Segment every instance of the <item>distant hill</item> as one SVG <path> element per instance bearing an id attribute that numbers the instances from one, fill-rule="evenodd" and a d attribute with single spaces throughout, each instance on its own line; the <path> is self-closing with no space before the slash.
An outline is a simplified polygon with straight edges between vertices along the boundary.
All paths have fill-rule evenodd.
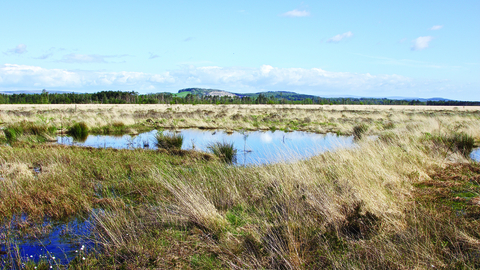
<path id="1" fill-rule="evenodd" d="M 202 96 L 230 96 L 234 97 L 235 96 L 239 96 L 239 94 L 237 94 L 229 92 L 223 90 L 213 89 L 193 88 L 188 88 L 180 90 L 179 89 L 177 96 L 182 97 L 187 96 L 185 95 L 190 94 Z"/>
<path id="2" fill-rule="evenodd" d="M 428 98 L 429 99 L 422 98 L 406 97 L 402 97 L 394 96 L 392 97 L 387 97 L 388 99 L 395 100 L 408 100 L 406 101 L 414 100 L 418 100 L 422 102 L 431 101 L 450 101 L 450 99 L 446 99 L 438 97 Z"/>
<path id="3" fill-rule="evenodd" d="M 253 93 L 235 93 L 222 90 L 215 89 L 195 88 L 188 88 L 179 90 L 177 96 L 182 97 L 186 96 L 188 94 L 192 94 L 202 96 L 236 96 L 240 97 L 245 96 L 249 97 L 256 98 L 261 94 L 268 97 L 272 97 L 278 99 L 283 99 L 295 101 L 302 100 L 309 98 L 311 99 L 319 97 L 326 98 L 346 98 L 359 99 L 372 98 L 374 97 L 367 97 L 348 95 L 327 95 L 321 96 L 302 94 L 297 93 L 289 91 L 272 91 Z M 397 96 L 391 97 L 375 98 L 373 99 L 383 99 L 398 100 L 415 101 L 417 100 L 422 102 L 433 101 L 450 101 L 450 99 L 446 99 L 438 97 L 430 98 L 403 97 Z"/>
<path id="4" fill-rule="evenodd" d="M 15 90 L 13 91 L 0 91 L 0 94 L 41 94 L 43 90 Z M 48 93 L 53 94 L 60 94 L 71 93 L 74 91 L 49 91 L 47 90 Z M 76 91 L 75 93 L 77 93 Z"/>
<path id="5" fill-rule="evenodd" d="M 311 95 L 299 94 L 294 92 L 284 91 L 273 91 L 253 93 L 235 93 L 222 90 L 215 89 L 193 88 L 187 88 L 179 90 L 177 96 L 182 97 L 186 96 L 188 94 L 203 96 L 228 96 L 249 97 L 256 98 L 261 94 L 268 97 L 273 97 L 279 99 L 283 98 L 287 100 L 303 100 L 309 98 L 314 98 L 318 96 Z"/>

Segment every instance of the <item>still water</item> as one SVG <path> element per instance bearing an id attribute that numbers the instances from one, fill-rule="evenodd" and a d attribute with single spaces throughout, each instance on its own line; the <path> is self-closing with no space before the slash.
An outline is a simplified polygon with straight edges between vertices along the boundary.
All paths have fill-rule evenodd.
<path id="1" fill-rule="evenodd" d="M 26 215 L 21 215 L 23 216 L 12 219 L 12 223 L 11 227 L 7 226 L 0 227 L 0 234 L 9 239 L 0 244 L 0 249 L 10 254 L 9 256 L 6 255 L 0 256 L 0 269 L 23 269 L 30 261 L 36 263 L 43 262 L 51 266 L 66 265 L 72 260 L 77 257 L 81 258 L 94 248 L 94 244 L 91 240 L 87 240 L 93 227 L 93 222 L 90 217 L 84 218 L 77 218 L 64 222 L 51 222 L 47 220 L 42 224 L 38 224 L 37 226 L 49 228 L 46 234 L 21 235 L 17 235 L 19 229 L 14 223 L 19 222 L 26 221 Z"/>
<path id="2" fill-rule="evenodd" d="M 284 161 L 289 161 L 307 158 L 320 153 L 342 147 L 352 147 L 354 144 L 352 136 L 338 136 L 335 134 L 318 134 L 299 131 L 288 132 L 278 131 L 256 131 L 227 133 L 221 130 L 213 130 L 186 129 L 175 131 L 184 137 L 182 149 L 193 149 L 208 152 L 208 145 L 215 142 L 226 142 L 233 143 L 237 153 L 237 164 L 263 164 Z M 156 141 L 155 137 L 157 129 L 134 136 L 128 135 L 119 136 L 101 135 L 89 135 L 86 140 L 82 142 L 78 142 L 69 137 L 58 137 L 56 141 L 60 144 L 106 148 L 126 149 L 141 148 L 156 149 Z M 171 133 L 174 131 L 164 131 L 164 133 Z"/>
<path id="3" fill-rule="evenodd" d="M 477 162 L 480 162 L 480 148 L 475 148 L 477 149 L 474 149 L 470 155 L 471 159 Z"/>

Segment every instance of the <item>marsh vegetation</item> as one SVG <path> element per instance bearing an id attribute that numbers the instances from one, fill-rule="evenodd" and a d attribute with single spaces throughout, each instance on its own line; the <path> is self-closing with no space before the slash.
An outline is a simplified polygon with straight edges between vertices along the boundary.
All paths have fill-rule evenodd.
<path id="1" fill-rule="evenodd" d="M 178 106 L 158 109 L 121 107 L 106 108 L 98 107 L 85 108 L 82 117 L 91 130 L 121 120 L 128 129 L 167 127 L 185 128 L 262 129 L 304 130 L 353 135 L 355 126 L 366 125 L 356 143 L 357 147 L 339 149 L 294 162 L 281 162 L 257 166 L 229 166 L 213 155 L 192 150 L 169 151 L 136 149 L 132 150 L 74 147 L 41 143 L 34 132 L 19 132 L 14 143 L 9 139 L 6 130 L 22 122 L 40 123 L 37 114 L 47 118 L 44 125 L 61 130 L 79 121 L 80 117 L 64 108 L 44 109 L 3 109 L 0 114 L 4 129 L 0 151 L 0 213 L 5 221 L 1 242 L 4 255 L 0 255 L 4 267 L 60 266 L 61 262 L 51 257 L 35 261 L 16 257 L 15 242 L 22 237 L 38 237 L 49 232 L 35 230 L 46 219 L 58 221 L 79 216 L 90 217 L 93 225 L 91 233 L 82 238 L 93 243 L 91 252 L 85 252 L 68 262 L 72 269 L 94 268 L 113 269 L 122 268 L 249 269 L 408 269 L 418 268 L 473 269 L 480 267 L 480 165 L 468 158 L 468 153 L 480 140 L 480 110 L 397 108 L 312 107 L 264 106 L 210 107 Z M 25 216 L 21 223 L 14 222 L 17 215 Z M 370 135 L 379 136 L 376 140 L 364 139 Z M 32 110 L 37 110 L 34 115 L 21 114 Z M 80 251 L 82 241 L 73 247 Z"/>

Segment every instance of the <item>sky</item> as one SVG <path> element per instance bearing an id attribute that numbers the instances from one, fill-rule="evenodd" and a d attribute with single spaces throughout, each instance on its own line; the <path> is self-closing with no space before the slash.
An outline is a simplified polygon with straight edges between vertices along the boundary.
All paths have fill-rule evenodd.
<path id="1" fill-rule="evenodd" d="M 0 1 L 0 91 L 29 90 L 92 92 L 107 90 L 135 91 L 141 93 L 172 92 L 191 87 L 212 88 L 241 93 L 268 91 L 290 91 L 321 96 L 404 97 L 430 98 L 435 97 L 475 101 L 480 99 L 480 0 L 453 1 L 389 0 L 353 1 L 268 1 L 264 0 L 198 1 L 175 0 L 165 1 L 89 1 L 31 1 Z"/>

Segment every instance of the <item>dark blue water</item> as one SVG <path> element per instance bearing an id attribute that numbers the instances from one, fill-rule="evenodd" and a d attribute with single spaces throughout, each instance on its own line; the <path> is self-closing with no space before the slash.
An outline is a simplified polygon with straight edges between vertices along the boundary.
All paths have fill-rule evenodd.
<path id="1" fill-rule="evenodd" d="M 209 131 L 194 129 L 177 130 L 184 138 L 182 149 L 195 149 L 208 152 L 208 145 L 218 141 L 222 142 L 224 141 L 232 143 L 237 150 L 237 164 L 263 164 L 282 161 L 289 161 L 307 158 L 320 153 L 342 147 L 352 147 L 354 144 L 352 136 L 338 136 L 335 134 L 320 134 L 298 131 L 289 132 L 277 131 L 264 131 L 234 132 L 229 134 L 221 130 Z M 89 135 L 85 142 L 76 142 L 70 137 L 58 137 L 57 142 L 61 144 L 107 148 L 126 149 L 141 148 L 156 149 L 155 142 L 156 144 L 155 134 L 159 131 L 153 130 L 134 136 L 127 135 L 119 136 L 97 135 Z M 164 133 L 170 133 L 173 131 L 164 131 Z"/>
<path id="2" fill-rule="evenodd" d="M 0 269 L 6 269 L 17 268 L 15 265 L 19 262 L 26 263 L 30 261 L 37 263 L 41 261 L 46 262 L 55 268 L 56 265 L 65 265 L 78 256 L 83 257 L 93 248 L 94 244 L 89 238 L 93 226 L 90 218 L 86 219 L 77 218 L 67 222 L 61 222 L 53 223 L 46 221 L 42 224 L 38 224 L 35 226 L 44 227 L 51 227 L 51 229 L 47 229 L 47 233 L 39 235 L 25 235 L 18 232 L 19 226 L 15 224 L 26 222 L 26 216 L 14 218 L 7 228 L 5 225 L 0 231 L 2 238 L 0 244 L 1 250 L 6 251 L 9 255 L 0 255 Z"/>

